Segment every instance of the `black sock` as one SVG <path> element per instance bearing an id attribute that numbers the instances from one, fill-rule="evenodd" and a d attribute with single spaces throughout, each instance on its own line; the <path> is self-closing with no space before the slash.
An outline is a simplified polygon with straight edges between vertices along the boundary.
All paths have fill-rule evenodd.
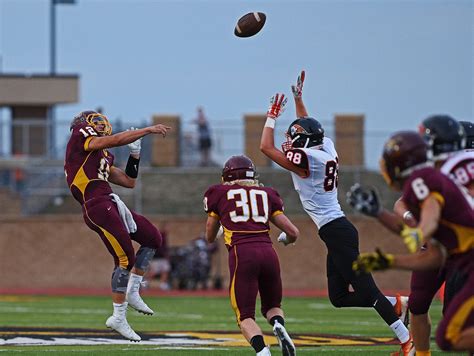
<path id="1" fill-rule="evenodd" d="M 379 296 L 374 303 L 373 307 L 386 323 L 389 325 L 393 324 L 397 319 L 398 321 L 398 316 L 396 315 L 393 307 L 386 297 L 380 294 Z"/>
<path id="2" fill-rule="evenodd" d="M 270 319 L 270 324 L 273 326 L 275 323 L 275 321 L 279 321 L 277 322 L 280 323 L 283 327 L 285 323 L 284 320 L 284 318 L 282 316 L 278 315 L 275 316 Z"/>
<path id="3" fill-rule="evenodd" d="M 252 346 L 257 353 L 263 350 L 265 347 L 264 339 L 262 335 L 257 335 L 253 337 L 252 337 L 250 341 L 251 346 Z"/>

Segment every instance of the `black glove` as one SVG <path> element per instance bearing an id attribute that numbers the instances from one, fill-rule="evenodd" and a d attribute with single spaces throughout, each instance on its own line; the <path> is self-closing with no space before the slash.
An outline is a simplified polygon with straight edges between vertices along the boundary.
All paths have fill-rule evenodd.
<path id="1" fill-rule="evenodd" d="M 380 212 L 382 208 L 380 204 L 380 200 L 376 191 L 372 188 L 362 188 L 360 184 L 356 182 L 350 189 L 347 193 L 346 196 L 347 203 L 353 207 L 357 211 L 363 214 L 368 216 L 377 217 Z"/>
<path id="2" fill-rule="evenodd" d="M 383 253 L 378 247 L 375 252 L 367 253 L 363 253 L 358 256 L 357 260 L 354 261 L 352 265 L 352 269 L 360 274 L 362 272 L 369 273 L 373 271 L 384 270 L 389 269 L 393 265 L 394 259 L 394 255 L 390 254 Z"/>

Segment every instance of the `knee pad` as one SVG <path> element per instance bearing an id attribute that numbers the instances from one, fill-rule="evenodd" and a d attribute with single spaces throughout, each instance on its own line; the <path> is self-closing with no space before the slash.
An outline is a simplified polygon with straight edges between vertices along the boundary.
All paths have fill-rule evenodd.
<path id="1" fill-rule="evenodd" d="M 156 249 L 155 249 L 148 247 L 141 246 L 137 252 L 134 266 L 138 269 L 145 271 L 148 269 L 150 263 L 154 256 Z"/>
<path id="2" fill-rule="evenodd" d="M 112 292 L 117 293 L 126 293 L 129 277 L 129 270 L 120 267 L 116 267 L 113 272 L 112 275 L 111 283 L 112 287 Z"/>

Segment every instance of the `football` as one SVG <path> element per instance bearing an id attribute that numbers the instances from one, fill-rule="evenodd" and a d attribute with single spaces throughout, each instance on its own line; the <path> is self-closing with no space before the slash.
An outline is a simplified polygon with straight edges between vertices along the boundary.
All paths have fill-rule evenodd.
<path id="1" fill-rule="evenodd" d="M 241 17 L 237 22 L 235 27 L 234 34 L 239 37 L 250 37 L 258 33 L 263 27 L 265 23 L 266 19 L 266 15 L 261 12 L 250 12 Z"/>

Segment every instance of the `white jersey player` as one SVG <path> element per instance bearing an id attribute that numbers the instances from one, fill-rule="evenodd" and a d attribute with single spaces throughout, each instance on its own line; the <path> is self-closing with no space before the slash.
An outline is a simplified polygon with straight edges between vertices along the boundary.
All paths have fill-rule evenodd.
<path id="1" fill-rule="evenodd" d="M 295 187 L 305 210 L 318 227 L 319 235 L 326 245 L 328 251 L 327 263 L 328 292 L 331 303 L 336 307 L 373 307 L 396 334 L 402 347 L 402 355 L 408 355 L 412 348 L 411 336 L 402 321 L 406 312 L 406 298 L 398 297 L 385 297 L 379 290 L 370 274 L 355 274 L 352 268 L 352 263 L 359 255 L 358 232 L 350 221 L 346 219 L 337 199 L 338 171 L 338 157 L 332 141 L 324 136 L 324 131 L 319 121 L 309 117 L 302 100 L 302 91 L 304 79 L 304 71 L 298 78 L 297 86 L 291 86 L 295 100 L 297 119 L 290 124 L 286 134 L 288 140 L 283 146 L 283 152 L 274 146 L 274 133 L 275 121 L 282 113 L 287 100 L 283 94 L 277 94 L 272 98 L 261 140 L 260 150 L 279 165 L 291 172 Z M 285 243 L 284 235 L 279 241 Z"/>
<path id="2" fill-rule="evenodd" d="M 338 177 L 338 156 L 331 138 L 323 137 L 323 144 L 307 148 L 297 148 L 291 149 L 286 152 L 286 158 L 291 162 L 295 164 L 307 168 L 308 173 L 308 177 L 302 177 L 292 171 L 291 173 L 295 189 L 298 193 L 304 209 L 319 228 L 320 228 L 331 221 L 344 216 L 343 212 L 338 201 L 337 193 Z"/>

